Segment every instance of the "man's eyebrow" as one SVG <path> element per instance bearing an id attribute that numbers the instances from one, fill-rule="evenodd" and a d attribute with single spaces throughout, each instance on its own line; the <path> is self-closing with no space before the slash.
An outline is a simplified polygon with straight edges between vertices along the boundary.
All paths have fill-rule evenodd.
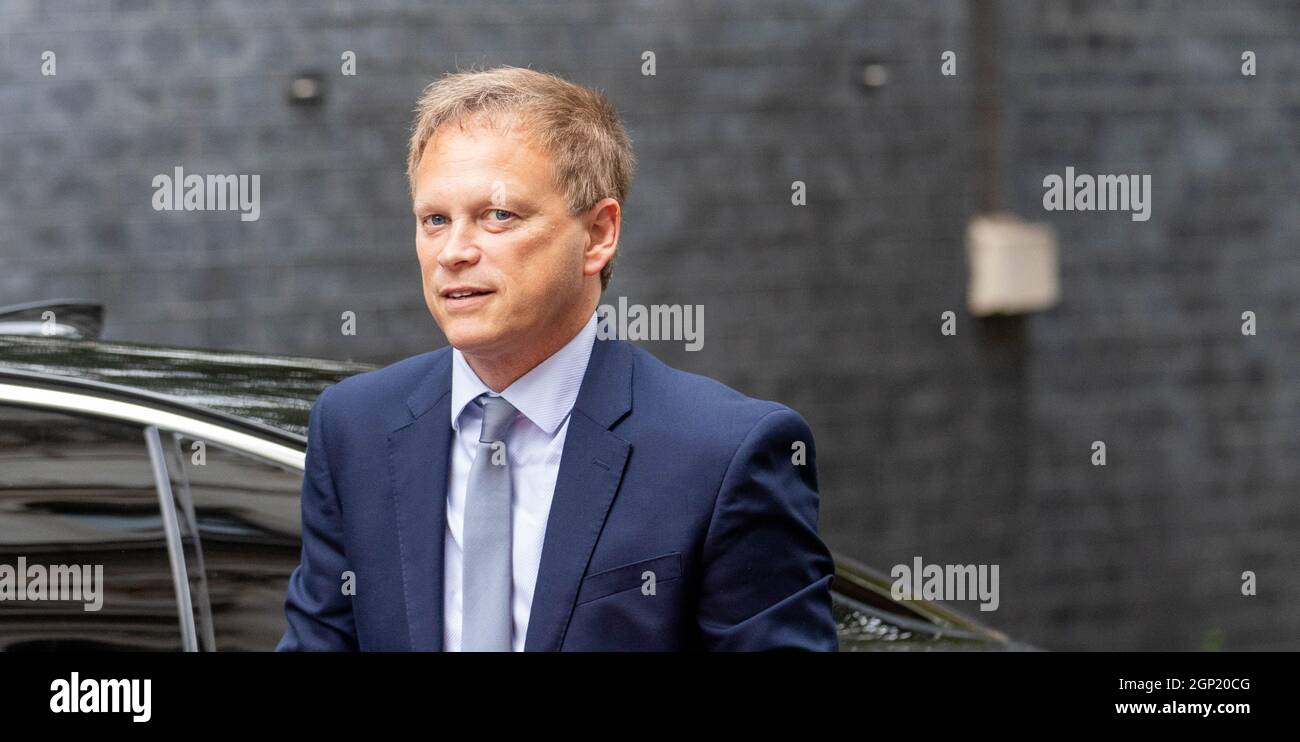
<path id="1" fill-rule="evenodd" d="M 501 198 L 495 200 L 489 196 L 485 196 L 482 204 L 489 208 L 505 208 L 530 209 L 535 208 L 534 201 L 525 194 L 521 194 L 516 191 L 504 193 Z M 422 212 L 439 210 L 429 202 L 422 200 L 414 200 L 412 210 L 413 214 L 418 215 Z"/>

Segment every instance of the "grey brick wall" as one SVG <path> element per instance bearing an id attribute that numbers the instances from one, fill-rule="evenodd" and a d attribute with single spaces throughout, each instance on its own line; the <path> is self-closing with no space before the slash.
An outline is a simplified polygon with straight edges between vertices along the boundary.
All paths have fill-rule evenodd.
<path id="1" fill-rule="evenodd" d="M 825 535 L 835 549 L 882 569 L 907 561 L 1001 564 L 1001 608 L 992 614 L 957 605 L 1022 640 L 1059 649 L 1300 648 L 1300 523 L 1296 348 L 1300 348 L 1297 178 L 1300 171 L 1300 4 L 1289 2 L 993 3 L 1001 20 L 985 49 L 972 44 L 973 7 L 964 2 L 698 1 L 386 2 L 0 0 L 0 304 L 73 294 L 106 302 L 110 338 L 388 361 L 444 344 L 421 299 L 403 167 L 409 112 L 423 84 L 456 66 L 512 64 L 542 68 L 606 90 L 625 115 L 640 160 L 609 300 L 706 305 L 704 350 L 647 342 L 664 360 L 800 409 L 817 433 Z M 978 320 L 965 314 L 964 228 L 982 200 L 975 127 L 974 55 L 996 49 L 998 133 L 994 195 L 1005 208 L 1059 230 L 1063 300 L 1059 308 L 1024 318 Z M 1072 164 L 1081 172 L 1151 172 L 1155 196 L 1150 222 L 1131 222 L 1125 214 L 1043 212 L 1041 179 Z M 154 212 L 151 179 L 178 166 L 191 173 L 260 173 L 262 218 L 246 224 L 230 213 Z M 326 98 L 318 107 L 289 105 L 285 90 L 299 72 L 323 74 Z M 853 80 L 863 59 L 888 65 L 889 84 L 869 92 Z M 1241 50 L 1259 54 L 1259 76 L 1239 75 Z M 1259 596 L 1240 596 L 1241 571 L 1259 573 Z M 939 76 L 941 51 L 958 53 L 958 76 Z M 1108 443 L 1108 467 L 1090 465 L 1091 441 Z M 1243 310 L 1259 314 L 1259 336 L 1239 334 Z M 342 51 L 357 52 L 357 77 L 339 75 Z M 807 182 L 808 206 L 789 205 L 793 180 Z M 42 51 L 57 52 L 58 76 L 40 76 Z M 939 334 L 942 311 L 958 312 L 958 335 Z M 339 334 L 342 311 L 358 313 L 358 335 Z M 642 51 L 657 53 L 657 76 L 640 75 Z"/>

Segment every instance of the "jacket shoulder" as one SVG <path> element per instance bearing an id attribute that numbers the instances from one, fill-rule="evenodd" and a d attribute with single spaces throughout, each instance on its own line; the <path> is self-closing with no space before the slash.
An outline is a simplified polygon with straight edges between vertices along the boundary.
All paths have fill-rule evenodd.
<path id="1" fill-rule="evenodd" d="M 408 401 L 417 391 L 424 389 L 430 375 L 450 360 L 450 346 L 403 359 L 384 367 L 346 378 L 324 389 L 315 404 L 322 406 L 327 396 L 331 417 L 346 416 L 350 418 L 400 414 L 406 414 Z"/>
<path id="2" fill-rule="evenodd" d="M 665 425 L 671 426 L 676 437 L 687 437 L 697 444 L 711 441 L 735 447 L 765 418 L 777 412 L 783 423 L 805 431 L 808 425 L 796 411 L 779 402 L 751 397 L 715 379 L 669 366 L 645 350 L 629 344 L 634 360 L 634 409 L 647 411 Z"/>

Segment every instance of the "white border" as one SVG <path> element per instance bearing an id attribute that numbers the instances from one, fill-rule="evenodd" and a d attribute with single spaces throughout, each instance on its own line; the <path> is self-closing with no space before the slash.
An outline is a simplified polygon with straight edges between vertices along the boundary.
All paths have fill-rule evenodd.
<path id="1" fill-rule="evenodd" d="M 302 471 L 305 467 L 305 453 L 288 446 L 271 442 L 256 436 L 190 417 L 156 409 L 139 404 L 106 399 L 86 394 L 52 390 L 5 383 L 0 383 L 0 401 L 11 402 L 77 412 L 147 425 L 152 425 L 196 439 L 222 445 Z"/>

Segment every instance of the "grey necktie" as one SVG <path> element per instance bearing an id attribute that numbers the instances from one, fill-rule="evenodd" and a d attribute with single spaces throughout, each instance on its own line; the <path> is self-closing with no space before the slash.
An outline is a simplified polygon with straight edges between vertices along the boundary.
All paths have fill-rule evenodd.
<path id="1" fill-rule="evenodd" d="M 512 492 L 509 467 L 504 441 L 507 430 L 518 411 L 503 398 L 483 395 L 477 399 L 483 408 L 484 418 L 476 455 L 469 474 L 463 527 L 463 574 L 462 651 L 512 651 L 512 535 L 511 510 Z"/>

